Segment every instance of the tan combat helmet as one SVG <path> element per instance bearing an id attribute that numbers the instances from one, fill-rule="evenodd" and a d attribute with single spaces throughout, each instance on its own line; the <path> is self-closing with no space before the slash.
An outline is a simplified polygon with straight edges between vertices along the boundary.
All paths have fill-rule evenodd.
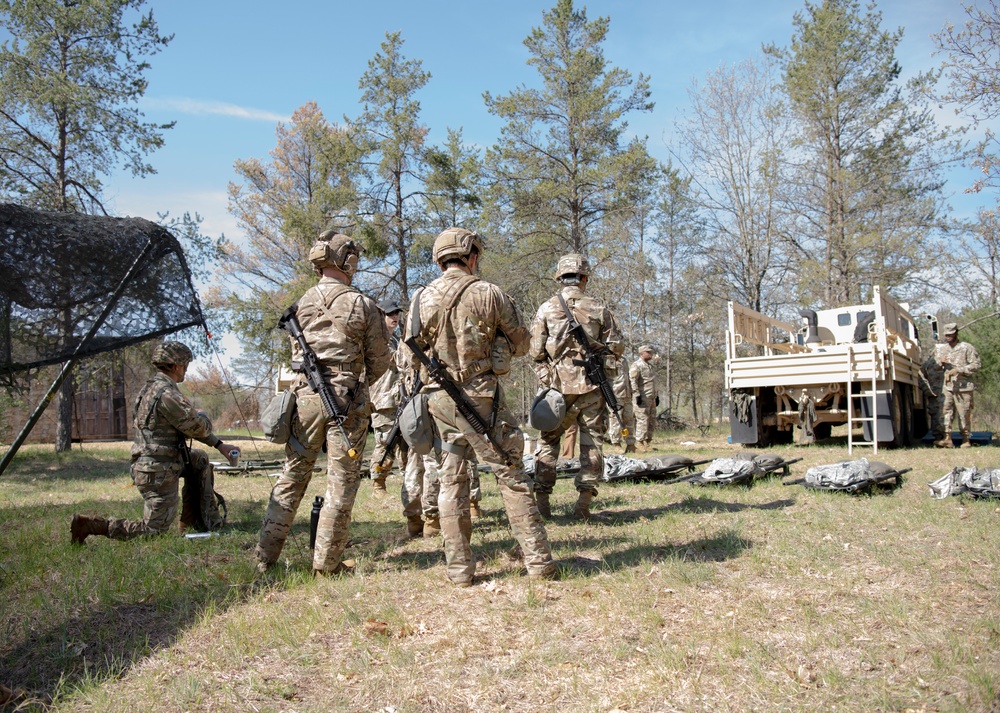
<path id="1" fill-rule="evenodd" d="M 154 365 L 158 367 L 168 367 L 174 365 L 181 365 L 186 366 L 193 360 L 194 356 L 191 350 L 183 343 L 176 341 L 165 341 L 154 349 L 151 360 Z"/>
<path id="2" fill-rule="evenodd" d="M 589 276 L 590 272 L 589 262 L 584 255 L 577 253 L 570 253 L 560 258 L 558 262 L 555 279 L 559 282 L 563 282 L 564 277 L 574 275 L 584 277 Z"/>
<path id="3" fill-rule="evenodd" d="M 324 268 L 333 267 L 342 271 L 350 278 L 354 275 L 357 270 L 359 258 L 364 249 L 351 238 L 332 230 L 326 230 L 321 233 L 318 240 L 311 248 L 309 254 L 309 260 L 318 273 Z"/>
<path id="4" fill-rule="evenodd" d="M 450 227 L 438 235 L 434 242 L 433 249 L 433 258 L 440 266 L 447 260 L 457 259 L 461 260 L 463 264 L 468 265 L 469 257 L 475 247 L 479 254 L 485 253 L 486 245 L 481 236 L 476 233 L 463 228 L 455 227 Z"/>

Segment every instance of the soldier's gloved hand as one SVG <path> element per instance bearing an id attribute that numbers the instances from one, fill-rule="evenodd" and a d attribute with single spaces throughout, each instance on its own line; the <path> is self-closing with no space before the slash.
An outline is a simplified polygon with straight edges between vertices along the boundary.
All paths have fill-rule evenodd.
<path id="1" fill-rule="evenodd" d="M 951 381 L 957 378 L 961 374 L 957 368 L 951 368 L 946 370 L 944 375 L 946 381 Z"/>

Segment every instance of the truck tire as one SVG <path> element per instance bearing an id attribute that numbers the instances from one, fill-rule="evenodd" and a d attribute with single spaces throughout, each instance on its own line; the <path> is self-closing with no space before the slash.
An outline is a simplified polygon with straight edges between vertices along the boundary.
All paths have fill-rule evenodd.
<path id="1" fill-rule="evenodd" d="M 828 422 L 820 422 L 814 424 L 813 429 L 815 440 L 823 440 L 831 437 L 832 431 L 832 424 Z"/>
<path id="2" fill-rule="evenodd" d="M 912 428 L 911 423 L 912 419 L 913 405 L 912 395 L 906 385 L 899 384 L 893 389 L 892 406 L 893 439 L 887 444 L 892 448 L 908 447 L 912 441 L 911 432 Z"/>

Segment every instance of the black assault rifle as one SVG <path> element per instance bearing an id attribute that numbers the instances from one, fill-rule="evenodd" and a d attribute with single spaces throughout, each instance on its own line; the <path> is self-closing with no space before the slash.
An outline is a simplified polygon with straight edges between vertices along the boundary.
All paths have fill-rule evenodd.
<path id="1" fill-rule="evenodd" d="M 581 360 L 573 359 L 572 364 L 586 368 L 587 377 L 591 383 L 598 387 L 607 405 L 615 415 L 622 436 L 627 437 L 628 433 L 621 416 L 622 406 L 618 403 L 611 384 L 608 380 L 604 370 L 602 357 L 607 354 L 614 354 L 605 346 L 601 349 L 596 349 L 590 340 L 585 330 L 569 309 L 561 293 L 556 293 L 570 326 L 569 331 L 579 344 L 584 353 L 585 358 Z"/>
<path id="2" fill-rule="evenodd" d="M 691 482 L 695 484 L 707 484 L 716 482 L 714 481 L 708 481 L 703 478 L 706 471 L 703 470 L 663 482 L 668 485 L 684 482 Z M 788 466 L 803 460 L 801 457 L 787 460 L 768 466 L 761 466 L 764 475 L 782 470 L 782 475 L 787 475 L 789 472 Z M 726 481 L 726 484 L 736 484 L 744 480 L 736 480 Z M 724 484 L 720 481 L 719 484 Z"/>
<path id="3" fill-rule="evenodd" d="M 420 391 L 423 385 L 419 371 L 418 370 L 413 386 L 412 392 L 408 395 L 403 391 L 403 398 L 395 413 L 395 422 L 387 437 L 384 453 L 375 467 L 375 471 L 382 474 L 385 461 L 388 459 L 395 449 L 398 442 L 401 437 L 401 431 L 399 423 L 400 416 L 405 408 Z"/>
<path id="4" fill-rule="evenodd" d="M 304 374 L 309 385 L 319 397 L 328 415 L 338 426 L 347 447 L 347 453 L 351 459 L 357 458 L 361 455 L 352 444 L 343 426 L 346 416 L 340 412 L 334 396 L 324 378 L 317 358 L 314 352 L 307 342 L 297 319 L 297 305 L 291 305 L 282 315 L 278 322 L 278 327 L 288 332 L 297 341 L 302 353 L 302 365 L 296 370 Z"/>
<path id="5" fill-rule="evenodd" d="M 416 342 L 415 337 L 411 336 L 405 342 L 426 369 L 431 379 L 441 386 L 453 401 L 459 413 L 465 418 L 476 433 L 486 438 L 507 467 L 513 465 L 513 461 L 504 451 L 491 432 L 494 423 L 487 423 L 468 400 L 459 387 L 451 380 L 446 371 L 436 357 L 427 355 L 424 351 Z M 500 394 L 494 396 L 494 418 L 497 411 L 497 402 Z"/>

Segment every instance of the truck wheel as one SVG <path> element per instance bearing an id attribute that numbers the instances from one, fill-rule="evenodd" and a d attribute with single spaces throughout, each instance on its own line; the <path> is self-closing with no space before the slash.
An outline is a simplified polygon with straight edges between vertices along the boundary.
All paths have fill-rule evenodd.
<path id="1" fill-rule="evenodd" d="M 900 448 L 909 446 L 911 442 L 911 437 L 910 433 L 913 407 L 911 394 L 904 385 L 898 385 L 893 390 L 892 407 L 893 411 L 892 416 L 893 438 L 889 445 L 893 448 Z"/>

